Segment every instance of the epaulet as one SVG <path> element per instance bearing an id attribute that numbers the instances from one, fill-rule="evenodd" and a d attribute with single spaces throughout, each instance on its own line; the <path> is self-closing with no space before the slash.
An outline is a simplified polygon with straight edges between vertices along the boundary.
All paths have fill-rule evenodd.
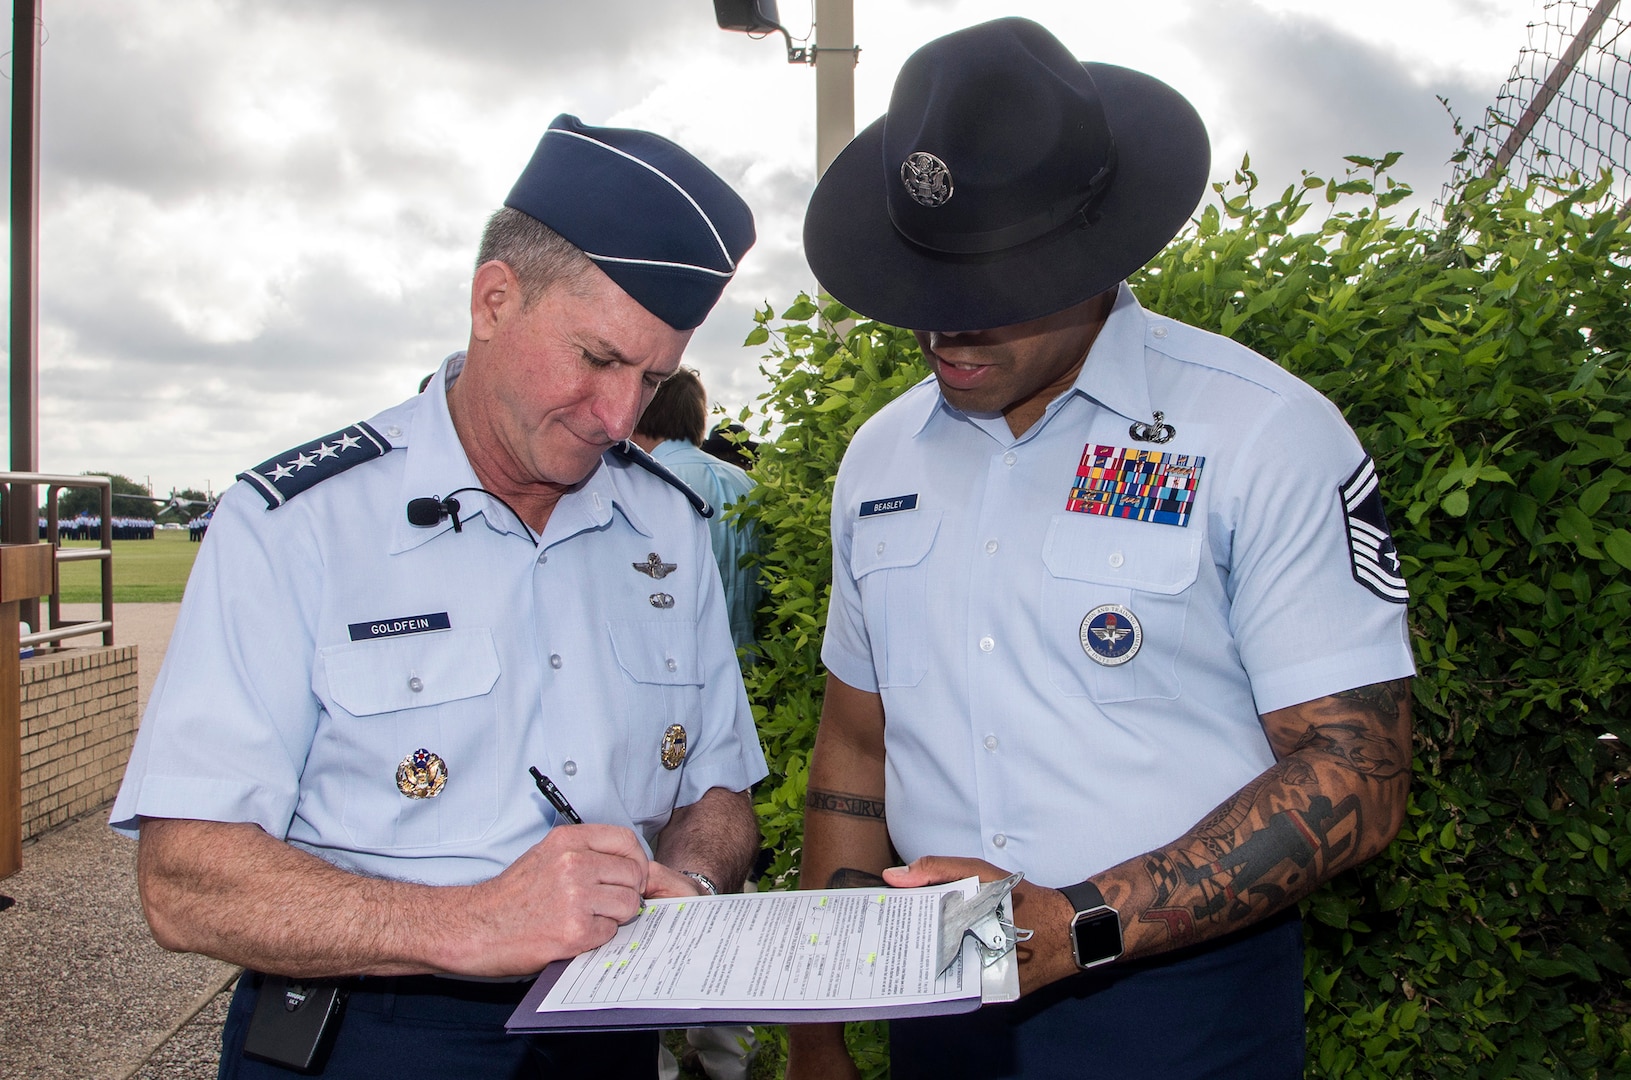
<path id="1" fill-rule="evenodd" d="M 614 455 L 644 469 L 675 488 L 687 499 L 699 515 L 705 519 L 713 518 L 715 510 L 706 500 L 676 475 L 631 441 L 625 440 L 611 446 L 611 451 Z"/>
<path id="2" fill-rule="evenodd" d="M 382 456 L 393 449 L 392 444 L 367 423 L 361 422 L 273 457 L 236 477 L 252 485 L 266 501 L 269 509 L 275 509 L 293 497 L 323 481 L 362 463 Z"/>

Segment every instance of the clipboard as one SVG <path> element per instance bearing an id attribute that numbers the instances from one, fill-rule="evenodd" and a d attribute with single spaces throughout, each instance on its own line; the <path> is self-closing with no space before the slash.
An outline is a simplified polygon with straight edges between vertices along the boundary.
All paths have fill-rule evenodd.
<path id="1" fill-rule="evenodd" d="M 927 890 L 843 889 L 793 893 L 730 894 L 653 902 L 609 944 L 575 959 L 554 962 L 542 972 L 505 1025 L 510 1032 L 639 1030 L 722 1025 L 840 1022 L 970 1013 L 986 1003 L 1018 998 L 1017 960 L 1013 943 L 1030 935 L 1013 929 L 1009 894 L 1020 875 L 981 886 L 973 879 L 937 888 L 938 917 L 932 929 L 919 923 L 913 929 L 922 955 L 912 954 L 919 966 L 952 956 L 936 973 L 947 977 L 952 964 L 960 964 L 961 987 L 905 1001 L 837 998 L 793 1000 L 773 992 L 751 1002 L 690 996 L 679 1007 L 648 990 L 601 1006 L 586 1007 L 583 998 L 563 1006 L 562 979 L 577 980 L 579 986 L 613 979 L 612 968 L 645 961 L 677 982 L 683 979 L 661 959 L 628 960 L 646 947 L 638 924 L 660 906 L 677 938 L 677 916 L 688 912 L 693 925 L 729 917 L 744 923 L 769 916 L 770 906 L 801 898 L 807 905 L 844 907 L 853 922 L 856 905 L 884 905 L 889 898 Z M 783 952 L 774 962 L 786 965 L 804 942 L 773 940 L 772 945 Z M 807 934 L 808 924 L 788 925 L 788 935 Z"/>

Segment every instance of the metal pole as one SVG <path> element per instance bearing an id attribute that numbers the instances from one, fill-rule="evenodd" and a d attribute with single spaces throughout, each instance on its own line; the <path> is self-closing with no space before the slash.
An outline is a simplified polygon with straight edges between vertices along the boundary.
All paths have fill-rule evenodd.
<path id="1" fill-rule="evenodd" d="M 1492 164 L 1486 175 L 1505 168 L 1542 117 L 1617 4 L 1617 0 L 1599 0 L 1564 53 L 1534 96 L 1498 151 Z"/>
<path id="2" fill-rule="evenodd" d="M 817 178 L 821 176 L 831 162 L 854 136 L 854 70 L 859 57 L 854 40 L 853 0 L 815 0 L 816 43 L 814 56 L 817 84 Z"/>
<path id="3" fill-rule="evenodd" d="M 14 0 L 11 127 L 12 133 L 10 224 L 11 228 L 10 379 L 11 472 L 38 472 L 37 398 L 38 374 L 38 193 L 40 12 L 42 0 Z M 15 483 L 8 488 L 0 530 L 6 543 L 31 544 L 39 540 L 34 486 Z"/>

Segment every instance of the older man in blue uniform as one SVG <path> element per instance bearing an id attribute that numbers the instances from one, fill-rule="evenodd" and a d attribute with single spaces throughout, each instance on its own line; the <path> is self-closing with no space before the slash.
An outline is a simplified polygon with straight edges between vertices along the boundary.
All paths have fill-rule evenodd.
<path id="1" fill-rule="evenodd" d="M 1411 761 L 1406 590 L 1387 530 L 1373 466 L 1336 409 L 1282 369 L 1232 342 L 1144 311 L 1123 282 L 1180 230 L 1205 188 L 1209 157 L 1205 130 L 1190 104 L 1158 80 L 1116 66 L 1080 62 L 1038 24 L 1005 18 L 927 44 L 902 67 L 887 114 L 856 138 L 819 182 L 806 219 L 805 248 L 823 286 L 856 311 L 915 331 L 933 375 L 868 421 L 848 448 L 833 494 L 834 589 L 823 655 L 830 676 L 809 779 L 803 883 L 818 888 L 839 867 L 875 872 L 897 887 L 1022 870 L 1014 921 L 1034 934 L 1020 949 L 1020 1001 L 963 1016 L 891 1024 L 893 1077 L 1302 1077 L 1303 998 L 1298 899 L 1386 846 L 1402 823 Z M 835 1028 L 795 1029 L 789 1077 L 854 1075 Z"/>
<path id="2" fill-rule="evenodd" d="M 291 1040 L 278 1015 L 310 999 L 346 998 L 331 1030 L 294 1050 L 315 1051 L 326 1075 L 653 1076 L 658 1050 L 651 1034 L 511 1038 L 502 1028 L 533 972 L 602 943 L 649 898 L 738 888 L 757 846 L 748 787 L 766 773 L 737 668 L 705 520 L 713 509 L 625 440 L 754 239 L 750 211 L 725 183 L 679 146 L 646 132 L 593 127 L 558 117 L 484 236 L 472 284 L 470 345 L 443 362 L 424 394 L 248 470 L 217 506 L 111 822 L 141 836 L 139 885 L 158 942 L 246 965 L 223 1035 L 222 1077 L 284 1076 Z M 547 777 L 581 824 L 549 800 L 528 771 Z"/>

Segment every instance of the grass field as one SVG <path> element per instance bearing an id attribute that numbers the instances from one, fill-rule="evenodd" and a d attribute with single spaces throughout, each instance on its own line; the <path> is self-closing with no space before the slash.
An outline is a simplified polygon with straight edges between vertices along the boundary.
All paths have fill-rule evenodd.
<path id="1" fill-rule="evenodd" d="M 186 530 L 156 530 L 154 540 L 113 541 L 114 602 L 119 603 L 142 602 L 171 602 L 180 600 L 199 545 L 190 541 Z M 66 602 L 96 602 L 99 598 L 100 563 L 92 561 L 63 564 L 60 569 L 61 601 Z M 96 548 L 96 541 L 65 541 L 64 549 Z"/>

